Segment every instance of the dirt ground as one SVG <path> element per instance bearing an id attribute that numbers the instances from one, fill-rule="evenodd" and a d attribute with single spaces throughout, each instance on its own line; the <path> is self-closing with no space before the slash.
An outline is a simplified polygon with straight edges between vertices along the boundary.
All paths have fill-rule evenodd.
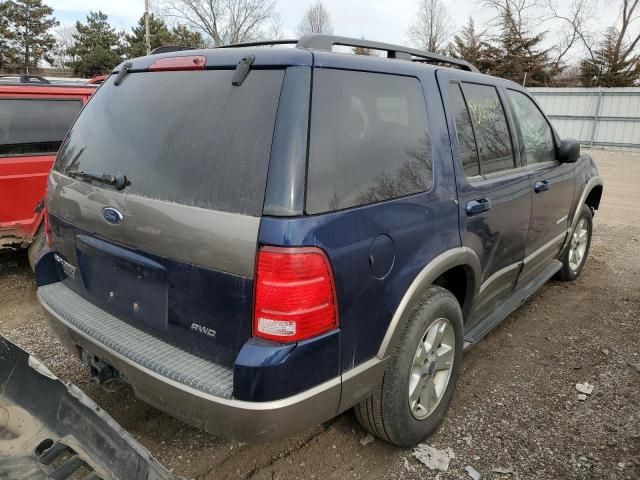
<path id="1" fill-rule="evenodd" d="M 3 256 L 3 270 L 0 274 L 0 332 L 40 358 L 59 378 L 76 383 L 171 470 L 185 478 L 210 479 L 339 479 L 356 478 L 456 479 L 469 478 L 464 468 L 471 465 L 487 479 L 640 479 L 640 212 L 640 154 L 593 151 L 606 185 L 601 207 L 596 216 L 590 256 L 580 279 L 567 284 L 551 281 L 465 356 L 463 370 L 451 409 L 441 429 L 424 443 L 439 449 L 451 448 L 455 454 L 446 473 L 429 470 L 414 458 L 410 449 L 398 449 L 379 441 L 363 446 L 360 441 L 366 435 L 349 412 L 298 436 L 277 443 L 257 445 L 230 442 L 195 430 L 138 401 L 128 390 L 111 395 L 90 382 L 83 366 L 65 351 L 45 323 L 36 300 L 35 286 L 24 255 Z M 575 384 L 587 381 L 596 387 L 584 402 L 578 400 Z"/>

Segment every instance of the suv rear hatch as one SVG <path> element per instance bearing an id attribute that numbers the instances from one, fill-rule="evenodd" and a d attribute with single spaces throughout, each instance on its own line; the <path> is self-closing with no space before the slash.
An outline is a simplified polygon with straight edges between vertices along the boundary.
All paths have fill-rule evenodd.
<path id="1" fill-rule="evenodd" d="M 121 320 L 195 355 L 231 366 L 241 346 L 250 337 L 254 263 L 274 126 L 285 69 L 258 61 L 240 85 L 233 85 L 234 68 L 242 53 L 208 52 L 207 64 L 224 62 L 202 70 L 174 70 L 184 60 L 166 62 L 171 71 L 147 71 L 153 56 L 134 61 L 128 73 L 109 77 L 84 109 L 62 147 L 49 181 L 48 204 L 52 241 L 66 285 L 87 300 Z M 124 188 L 98 179 L 102 174 L 127 177 Z M 265 52 L 266 62 L 275 55 Z"/>

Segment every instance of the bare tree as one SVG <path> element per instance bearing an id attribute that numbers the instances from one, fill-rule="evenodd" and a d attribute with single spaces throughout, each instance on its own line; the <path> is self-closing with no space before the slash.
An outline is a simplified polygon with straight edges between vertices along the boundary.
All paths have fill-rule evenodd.
<path id="1" fill-rule="evenodd" d="M 639 18 L 639 14 L 638 9 L 640 0 L 622 0 L 621 4 L 620 23 L 620 28 L 617 28 L 618 36 L 615 45 L 616 51 L 622 59 L 626 59 L 632 55 L 636 48 L 640 39 L 640 32 L 631 33 L 631 24 Z"/>
<path id="2" fill-rule="evenodd" d="M 500 21 L 508 16 L 512 17 L 515 29 L 518 34 L 524 34 L 529 30 L 536 27 L 538 22 L 536 18 L 540 21 L 539 15 L 534 15 L 540 12 L 541 0 L 482 0 L 482 3 L 487 7 L 495 10 L 497 14 L 496 19 Z"/>
<path id="3" fill-rule="evenodd" d="M 75 42 L 74 36 L 78 33 L 74 24 L 62 24 L 53 30 L 53 35 L 56 41 L 52 51 L 53 65 L 59 68 L 65 69 L 70 67 L 72 62 L 77 59 L 69 53 Z"/>
<path id="4" fill-rule="evenodd" d="M 425 50 L 436 53 L 443 53 L 452 30 L 452 21 L 446 6 L 441 0 L 420 0 L 415 20 L 411 26 L 408 33 L 411 41 L 418 47 Z"/>
<path id="5" fill-rule="evenodd" d="M 298 36 L 302 37 L 302 36 L 315 33 L 320 34 L 333 34 L 333 28 L 330 15 L 327 10 L 321 2 L 322 1 L 318 1 L 309 7 L 305 13 L 297 29 Z"/>
<path id="6" fill-rule="evenodd" d="M 594 59 L 594 46 L 596 42 L 588 21 L 593 15 L 596 0 L 572 0 L 568 9 L 563 12 L 553 0 L 547 0 L 547 6 L 548 14 L 545 20 L 556 20 L 560 22 L 562 26 L 557 30 L 558 34 L 558 40 L 554 49 L 556 53 L 555 63 L 558 65 L 563 62 L 568 53 L 577 45 L 581 45 L 592 60 Z"/>
<path id="7" fill-rule="evenodd" d="M 201 32 L 206 36 L 210 38 L 214 46 L 218 46 L 261 39 L 267 35 L 264 29 L 274 14 L 274 0 L 165 0 L 162 10 L 164 15 Z"/>
<path id="8" fill-rule="evenodd" d="M 279 13 L 274 13 L 269 20 L 265 34 L 265 40 L 281 40 L 284 38 L 283 29 L 283 22 L 281 17 Z"/>
<path id="9" fill-rule="evenodd" d="M 638 44 L 640 40 L 640 30 L 634 27 L 634 22 L 640 18 L 640 0 L 619 0 L 615 3 L 619 5 L 620 11 L 616 24 L 608 27 L 602 35 L 595 47 L 589 50 L 591 57 L 581 61 L 581 72 L 584 84 L 592 86 L 623 87 L 637 85 L 640 81 L 640 55 L 638 51 Z"/>

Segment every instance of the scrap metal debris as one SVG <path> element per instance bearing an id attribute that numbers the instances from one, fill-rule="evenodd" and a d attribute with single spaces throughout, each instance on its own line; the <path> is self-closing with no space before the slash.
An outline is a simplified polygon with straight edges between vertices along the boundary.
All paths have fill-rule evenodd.
<path id="1" fill-rule="evenodd" d="M 590 395 L 593 391 L 595 387 L 587 382 L 583 382 L 585 383 L 578 383 L 574 386 L 578 392 L 586 395 Z"/>
<path id="2" fill-rule="evenodd" d="M 455 458 L 455 454 L 451 448 L 449 447 L 444 450 L 440 450 L 425 444 L 419 444 L 414 449 L 412 455 L 429 469 L 434 470 L 447 471 L 451 459 Z"/>
<path id="3" fill-rule="evenodd" d="M 373 435 L 369 434 L 366 435 L 366 436 L 361 439 L 360 440 L 360 444 L 363 446 L 367 446 L 375 442 L 375 438 Z"/>
<path id="4" fill-rule="evenodd" d="M 476 469 L 471 466 L 467 466 L 466 465 L 465 470 L 470 477 L 474 480 L 479 480 L 481 479 L 481 475 Z"/>

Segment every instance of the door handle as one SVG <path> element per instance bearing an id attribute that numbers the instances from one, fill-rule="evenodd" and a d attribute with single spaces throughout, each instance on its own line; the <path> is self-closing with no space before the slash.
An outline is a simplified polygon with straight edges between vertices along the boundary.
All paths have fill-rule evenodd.
<path id="1" fill-rule="evenodd" d="M 536 181 L 534 185 L 534 189 L 535 193 L 540 193 L 538 192 L 546 191 L 550 189 L 550 182 L 547 180 L 543 180 L 541 181 Z"/>
<path id="2" fill-rule="evenodd" d="M 488 211 L 491 207 L 491 201 L 487 198 L 482 198 L 478 199 L 469 201 L 466 205 L 466 211 L 468 216 L 472 216 Z"/>

